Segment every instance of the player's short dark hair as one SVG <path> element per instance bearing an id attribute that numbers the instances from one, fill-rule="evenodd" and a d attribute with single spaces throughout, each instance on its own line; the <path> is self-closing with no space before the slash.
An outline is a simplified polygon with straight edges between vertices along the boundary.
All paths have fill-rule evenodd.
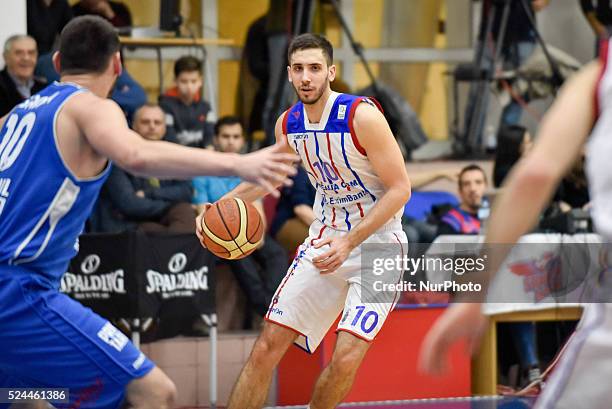
<path id="1" fill-rule="evenodd" d="M 480 171 L 482 174 L 484 178 L 485 183 L 487 183 L 487 176 L 483 168 L 476 164 L 470 164 L 461 169 L 458 176 L 458 185 L 460 190 L 461 188 L 462 178 L 465 173 L 471 171 Z"/>
<path id="2" fill-rule="evenodd" d="M 184 72 L 191 72 L 196 71 L 201 74 L 202 70 L 202 64 L 201 60 L 200 60 L 195 57 L 189 55 L 187 56 L 182 56 L 175 62 L 174 67 L 174 74 L 177 79 L 179 75 Z"/>
<path id="3" fill-rule="evenodd" d="M 59 50 L 60 62 L 60 74 L 70 74 L 101 73 L 107 68 L 111 58 L 120 48 L 119 38 L 115 29 L 109 22 L 98 16 L 87 15 L 74 18 L 65 26 L 61 33 Z"/>
<path id="4" fill-rule="evenodd" d="M 226 116 L 224 116 L 220 118 L 219 119 L 215 124 L 214 126 L 214 130 L 215 136 L 218 136 L 221 128 L 223 126 L 229 126 L 239 124 L 242 126 L 242 123 L 239 117 L 230 115 Z"/>
<path id="5" fill-rule="evenodd" d="M 330 42 L 322 35 L 310 33 L 307 33 L 296 36 L 290 43 L 288 50 L 288 64 L 290 65 L 290 61 L 291 57 L 296 51 L 310 49 L 321 49 L 326 60 L 328 66 L 331 66 L 333 59 L 333 48 Z"/>

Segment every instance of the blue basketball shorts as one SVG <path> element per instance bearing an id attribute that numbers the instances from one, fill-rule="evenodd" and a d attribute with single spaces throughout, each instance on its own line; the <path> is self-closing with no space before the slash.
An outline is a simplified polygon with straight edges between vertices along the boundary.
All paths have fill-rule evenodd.
<path id="1" fill-rule="evenodd" d="M 23 276 L 9 277 L 7 271 L 0 271 L 0 388 L 68 388 L 70 403 L 52 403 L 56 408 L 118 408 L 124 401 L 126 387 L 130 381 L 145 376 L 155 365 L 131 343 L 128 338 L 110 323 L 68 296 L 53 289 L 46 288 L 31 277 Z M 0 403 L 0 409 L 10 406 Z"/>

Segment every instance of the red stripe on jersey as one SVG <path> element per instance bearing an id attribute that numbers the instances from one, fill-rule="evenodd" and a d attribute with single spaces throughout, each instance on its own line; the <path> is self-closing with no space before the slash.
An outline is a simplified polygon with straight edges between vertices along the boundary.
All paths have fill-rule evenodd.
<path id="1" fill-rule="evenodd" d="M 600 41 L 600 60 L 602 63 L 602 67 L 597 80 L 595 88 L 594 97 L 594 123 L 598 118 L 600 113 L 601 105 L 599 98 L 599 92 L 602 80 L 606 71 L 608 60 L 609 45 L 610 39 L 601 40 Z"/>
<path id="2" fill-rule="evenodd" d="M 336 213 L 335 208 L 336 207 L 332 207 L 332 227 L 338 227 L 335 224 Z"/>
<path id="3" fill-rule="evenodd" d="M 356 204 L 360 212 L 360 217 L 363 218 L 364 216 L 364 212 L 360 202 L 359 202 Z"/>
<path id="4" fill-rule="evenodd" d="M 348 120 L 348 124 L 351 136 L 353 143 L 356 148 L 362 155 L 367 156 L 365 149 L 361 145 L 358 140 L 353 126 L 353 121 L 356 109 L 359 104 L 366 98 L 360 97 L 355 100 L 352 105 L 350 109 Z"/>
<path id="5" fill-rule="evenodd" d="M 327 144 L 329 156 L 332 167 L 340 179 L 346 186 L 348 191 L 350 191 L 351 190 L 349 185 L 345 183 L 345 182 L 342 177 L 335 164 L 333 159 L 331 147 L 330 142 L 330 138 L 329 133 L 326 133 L 327 140 Z"/>
<path id="6" fill-rule="evenodd" d="M 293 107 L 291 107 L 283 113 L 284 116 L 282 122 L 282 133 L 284 137 L 286 143 L 288 144 L 287 131 L 287 126 L 289 115 L 289 113 Z"/>
<path id="7" fill-rule="evenodd" d="M 315 178 L 319 178 L 312 165 L 309 155 L 305 140 L 303 140 L 303 144 L 305 155 L 306 155 L 307 161 L 312 172 L 315 176 Z"/>
<path id="8" fill-rule="evenodd" d="M 323 232 L 327 226 L 325 225 L 323 225 L 319 233 L 318 237 L 315 238 L 311 240 L 310 244 L 313 245 L 315 240 L 319 240 L 322 236 Z"/>

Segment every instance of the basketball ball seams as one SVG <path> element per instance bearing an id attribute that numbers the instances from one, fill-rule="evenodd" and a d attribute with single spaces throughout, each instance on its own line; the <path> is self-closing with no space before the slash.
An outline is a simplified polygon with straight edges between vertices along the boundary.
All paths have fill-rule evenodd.
<path id="1" fill-rule="evenodd" d="M 204 217 L 201 226 L 206 236 L 211 240 L 217 244 L 221 246 L 224 246 L 228 244 L 234 242 L 231 240 L 226 240 L 222 239 L 219 237 L 209 229 L 205 222 L 205 218 Z"/>
<path id="2" fill-rule="evenodd" d="M 260 230 L 263 230 L 263 225 L 260 219 L 259 222 L 255 231 L 251 237 L 249 239 L 248 237 L 248 242 L 254 244 L 259 244 L 263 237 L 263 232 L 262 232 L 260 237 L 258 240 L 252 241 L 251 242 L 252 239 L 257 237 L 260 233 Z"/>
<path id="3" fill-rule="evenodd" d="M 218 203 L 219 203 L 218 201 L 215 205 L 216 208 L 220 218 L 229 236 L 232 237 L 232 240 L 236 246 L 239 251 L 244 255 L 244 253 L 239 245 L 236 240 L 237 237 L 233 237 L 227 224 L 219 208 Z M 240 212 L 240 206 L 239 202 L 234 199 L 234 201 L 236 204 Z"/>
<path id="4" fill-rule="evenodd" d="M 203 233 L 202 244 L 219 257 L 231 260 L 240 259 L 250 255 L 259 245 L 263 236 L 264 224 L 256 208 L 238 198 L 228 198 L 215 203 L 216 212 L 208 211 L 200 221 L 200 227 Z"/>

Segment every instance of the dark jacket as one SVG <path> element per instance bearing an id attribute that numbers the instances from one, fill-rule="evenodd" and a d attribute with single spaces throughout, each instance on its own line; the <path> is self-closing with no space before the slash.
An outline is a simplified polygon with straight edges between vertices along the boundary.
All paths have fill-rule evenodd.
<path id="1" fill-rule="evenodd" d="M 190 105 L 185 105 L 178 97 L 176 89 L 171 89 L 164 95 L 159 97 L 159 104 L 166 114 L 166 122 L 168 133 L 174 136 L 178 143 L 185 146 L 198 147 L 206 147 L 212 143 L 214 131 L 214 124 L 210 104 L 198 96 L 194 102 Z"/>
<path id="2" fill-rule="evenodd" d="M 159 187 L 155 187 L 150 183 L 151 179 L 133 176 L 115 165 L 102 189 L 98 202 L 90 220 L 90 232 L 104 232 L 113 233 L 135 229 L 138 223 L 149 221 L 158 221 L 172 205 L 182 202 L 190 203 L 192 196 L 191 181 L 167 180 L 159 181 Z M 135 192 L 143 190 L 145 194 L 144 198 L 138 197 Z"/>
<path id="3" fill-rule="evenodd" d="M 17 90 L 16 85 L 5 67 L 0 73 L 0 117 L 8 113 L 12 108 L 25 100 L 25 99 Z M 36 77 L 35 76 L 33 85 L 31 89 L 31 94 L 33 95 L 39 92 L 47 86 L 47 82 Z"/>

